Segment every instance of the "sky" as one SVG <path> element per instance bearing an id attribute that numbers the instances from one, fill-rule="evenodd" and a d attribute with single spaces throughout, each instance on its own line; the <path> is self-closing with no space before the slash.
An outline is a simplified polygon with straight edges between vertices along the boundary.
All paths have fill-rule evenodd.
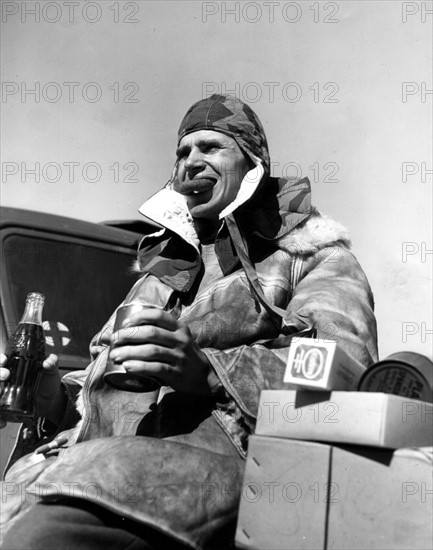
<path id="1" fill-rule="evenodd" d="M 1 135 L 2 161 L 1 204 L 94 221 L 139 218 L 138 207 L 168 181 L 175 158 L 176 136 L 181 119 L 192 103 L 214 93 L 234 93 L 254 109 L 264 125 L 268 139 L 274 176 L 309 176 L 314 206 L 347 226 L 353 242 L 353 249 L 367 275 L 375 296 L 380 358 L 398 351 L 415 351 L 432 357 L 432 214 L 432 2 L 368 1 L 227 2 L 205 1 L 11 1 L 1 0 L 2 14 L 2 112 Z"/>

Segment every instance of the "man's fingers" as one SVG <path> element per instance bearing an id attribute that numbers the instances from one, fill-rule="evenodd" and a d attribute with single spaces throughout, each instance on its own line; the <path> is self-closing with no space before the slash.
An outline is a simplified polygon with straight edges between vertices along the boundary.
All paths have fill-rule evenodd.
<path id="1" fill-rule="evenodd" d="M 178 324 L 176 318 L 168 312 L 157 308 L 147 308 L 134 313 L 131 313 L 129 317 L 123 321 L 122 326 L 125 327 L 132 325 L 153 325 L 172 331 L 176 330 L 178 328 Z"/>
<path id="2" fill-rule="evenodd" d="M 42 367 L 47 371 L 54 371 L 57 367 L 58 357 L 54 354 L 50 354 L 44 361 Z"/>
<path id="3" fill-rule="evenodd" d="M 113 334 L 111 338 L 112 343 L 116 346 L 125 345 L 125 344 L 148 343 L 158 344 L 163 346 L 172 347 L 178 345 L 178 340 L 179 338 L 176 332 L 160 328 L 154 325 L 145 325 L 143 326 L 131 326 L 121 329 Z"/>
<path id="4" fill-rule="evenodd" d="M 135 360 L 147 362 L 160 362 L 174 365 L 178 364 L 181 359 L 181 355 L 175 348 L 171 349 L 166 347 L 153 344 L 145 344 L 141 345 L 123 346 L 113 349 L 110 353 L 110 359 L 114 361 L 114 362 L 123 363 L 124 361 Z"/>
<path id="5" fill-rule="evenodd" d="M 51 353 L 44 361 L 42 367 L 48 371 L 52 371 L 56 369 L 58 360 L 57 356 Z M 7 356 L 3 354 L 0 354 L 0 381 L 6 380 L 9 376 L 9 370 L 3 367 L 7 360 Z"/>
<path id="6" fill-rule="evenodd" d="M 44 374 L 55 374 L 57 371 L 57 366 L 58 358 L 55 354 L 50 354 L 50 356 L 45 359 L 43 363 Z M 0 382 L 4 382 L 8 379 L 10 375 L 10 371 L 6 368 L 0 366 Z M 0 354 L 0 365 L 5 364 L 7 358 L 4 354 Z"/>
<path id="7" fill-rule="evenodd" d="M 0 381 L 6 381 L 9 377 L 10 373 L 8 369 L 0 367 Z"/>
<path id="8" fill-rule="evenodd" d="M 172 366 L 165 363 L 139 361 L 133 360 L 129 360 L 121 364 L 127 371 L 140 376 L 152 378 L 160 382 L 165 382 L 178 373 Z"/>

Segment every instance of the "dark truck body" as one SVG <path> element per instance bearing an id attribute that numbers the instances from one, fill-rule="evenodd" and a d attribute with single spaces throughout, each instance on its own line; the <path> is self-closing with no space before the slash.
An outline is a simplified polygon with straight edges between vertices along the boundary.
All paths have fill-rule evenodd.
<path id="1" fill-rule="evenodd" d="M 98 331 L 125 296 L 137 278 L 131 268 L 136 256 L 137 246 L 143 235 L 154 230 L 152 225 L 141 221 L 107 222 L 111 226 L 33 211 L 2 207 L 0 213 L 1 265 L 0 350 L 4 352 L 7 342 L 23 313 L 26 297 L 29 292 L 41 292 L 46 296 L 43 315 L 47 354 L 52 353 L 58 355 L 61 374 L 77 369 L 84 369 L 89 363 L 89 341 Z M 0 468 L 3 473 L 9 455 L 13 447 L 19 425 L 10 423 L 0 431 Z"/>

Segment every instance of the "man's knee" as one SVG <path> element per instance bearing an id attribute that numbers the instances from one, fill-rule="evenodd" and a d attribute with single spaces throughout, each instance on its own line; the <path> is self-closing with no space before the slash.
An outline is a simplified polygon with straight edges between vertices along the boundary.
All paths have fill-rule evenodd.
<path id="1" fill-rule="evenodd" d="M 3 550 L 59 550 L 105 550 L 109 548 L 121 550 L 153 550 L 165 548 L 182 550 L 186 547 L 163 534 L 113 513 L 100 506 L 88 501 L 76 499 L 69 499 L 58 503 L 39 503 L 34 505 L 15 522 L 4 538 Z"/>
<path id="2" fill-rule="evenodd" d="M 7 550 L 48 550 L 62 548 L 62 550 L 71 549 L 95 549 L 111 547 L 123 548 L 130 543 L 132 548 L 136 548 L 132 544 L 136 537 L 126 531 L 105 526 L 109 522 L 104 521 L 104 509 L 97 507 L 83 501 L 70 501 L 66 503 L 39 503 L 33 506 L 17 520 L 5 536 L 3 548 Z M 146 548 L 141 541 L 137 548 Z"/>

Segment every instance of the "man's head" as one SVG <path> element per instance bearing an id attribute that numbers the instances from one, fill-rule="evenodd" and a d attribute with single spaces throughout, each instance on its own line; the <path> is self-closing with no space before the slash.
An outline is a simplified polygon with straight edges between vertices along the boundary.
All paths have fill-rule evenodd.
<path id="1" fill-rule="evenodd" d="M 211 130 L 200 130 L 182 137 L 177 150 L 178 165 L 177 170 L 177 179 L 174 185 L 174 189 L 186 197 L 189 211 L 194 218 L 202 218 L 217 221 L 219 213 L 234 200 L 239 190 L 242 180 L 252 166 L 252 161 L 245 156 L 234 139 L 224 134 Z"/>
<path id="2" fill-rule="evenodd" d="M 261 123 L 253 111 L 245 104 L 234 96 L 213 95 L 209 98 L 195 103 L 188 111 L 179 127 L 176 171 L 172 183 L 174 190 L 186 196 L 188 207 L 193 217 L 217 221 L 219 213 L 231 203 L 237 195 L 246 173 L 259 163 L 263 166 L 265 173 L 269 173 L 269 156 L 266 138 Z"/>

